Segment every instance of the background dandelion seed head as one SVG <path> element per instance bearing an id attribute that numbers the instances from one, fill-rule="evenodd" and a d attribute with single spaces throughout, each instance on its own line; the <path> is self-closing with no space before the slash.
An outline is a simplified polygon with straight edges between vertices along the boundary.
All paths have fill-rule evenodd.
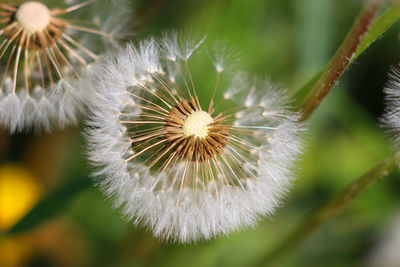
<path id="1" fill-rule="evenodd" d="M 384 89 L 385 99 L 385 106 L 386 106 L 384 115 L 381 120 L 383 127 L 387 129 L 387 133 L 389 138 L 392 142 L 393 149 L 398 152 L 400 147 L 400 70 L 398 66 L 393 68 L 389 74 L 389 79 Z"/>
<path id="2" fill-rule="evenodd" d="M 78 115 L 83 109 L 82 93 L 78 91 L 77 84 L 91 63 L 98 59 L 97 53 L 106 47 L 101 38 L 112 39 L 111 35 L 98 29 L 106 21 L 95 22 L 92 18 L 88 17 L 79 21 L 74 20 L 75 15 L 86 9 L 94 9 L 96 5 L 95 1 L 82 1 L 66 7 L 62 1 L 56 8 L 47 6 L 50 1 L 24 1 L 19 4 L 4 2 L 0 4 L 0 91 L 3 96 L 0 102 L 0 125 L 9 129 L 10 132 L 33 129 L 47 131 L 54 127 L 63 127 L 67 125 L 76 123 Z M 96 37 L 90 42 L 85 42 L 87 34 Z"/>

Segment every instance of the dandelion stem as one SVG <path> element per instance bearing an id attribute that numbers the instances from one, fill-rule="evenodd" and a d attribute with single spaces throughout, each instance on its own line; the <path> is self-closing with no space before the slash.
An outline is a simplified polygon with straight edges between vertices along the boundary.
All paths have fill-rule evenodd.
<path id="1" fill-rule="evenodd" d="M 370 186 L 386 176 L 397 168 L 397 164 L 399 159 L 399 155 L 391 155 L 373 168 L 368 172 L 357 179 L 343 190 L 311 216 L 291 235 L 276 249 L 261 260 L 257 266 L 269 266 L 280 257 L 300 243 L 310 235 L 314 231 L 325 222 L 334 217 L 344 210 L 358 195 Z"/>
<path id="2" fill-rule="evenodd" d="M 318 80 L 314 86 L 302 107 L 300 121 L 305 121 L 319 105 L 330 91 L 351 62 L 351 60 L 369 28 L 370 27 L 378 12 L 380 7 L 384 1 L 382 0 L 369 0 L 366 4 L 346 38 Z"/>

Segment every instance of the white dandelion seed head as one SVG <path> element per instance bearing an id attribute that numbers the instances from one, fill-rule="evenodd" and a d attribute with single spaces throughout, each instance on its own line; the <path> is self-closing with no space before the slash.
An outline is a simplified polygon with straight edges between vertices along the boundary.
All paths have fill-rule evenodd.
<path id="1" fill-rule="evenodd" d="M 10 132 L 31 130 L 40 131 L 50 131 L 53 127 L 62 128 L 71 124 L 76 124 L 84 105 L 84 94 L 78 88 L 78 84 L 92 62 L 97 61 L 98 54 L 108 46 L 101 40 L 112 40 L 116 42 L 114 37 L 108 32 L 102 31 L 102 25 L 106 22 L 105 18 L 97 24 L 80 24 L 76 18 L 90 20 L 90 13 L 84 10 L 95 9 L 105 1 L 78 1 L 74 3 L 59 1 L 56 7 L 50 6 L 50 1 L 26 1 L 21 4 L 15 4 L 11 1 L 5 1 L 0 7 L 0 89 L 2 93 L 0 100 L 0 126 L 8 128 Z M 117 16 L 109 13 L 108 16 Z"/>
<path id="2" fill-rule="evenodd" d="M 384 88 L 385 100 L 385 114 L 381 120 L 383 127 L 387 129 L 387 133 L 395 151 L 400 152 L 400 71 L 399 67 L 395 67 L 397 68 L 393 68 L 389 74 L 389 80 Z"/>
<path id="3" fill-rule="evenodd" d="M 91 162 L 98 168 L 94 175 L 106 195 L 115 197 L 115 206 L 121 207 L 126 217 L 136 223 L 145 225 L 159 238 L 185 243 L 227 234 L 242 227 L 253 226 L 260 217 L 271 215 L 280 204 L 290 185 L 294 164 L 302 149 L 299 136 L 303 126 L 297 122 L 297 115 L 286 110 L 286 98 L 272 85 L 264 81 L 250 79 L 243 73 L 219 73 L 211 63 L 203 68 L 207 76 L 192 69 L 192 61 L 205 55 L 197 52 L 200 47 L 198 42 L 186 41 L 184 49 L 175 41 L 177 37 L 173 34 L 171 38 L 164 36 L 155 47 L 153 39 L 142 41 L 136 49 L 130 45 L 114 57 L 107 59 L 105 65 L 96 67 L 89 83 L 96 88 L 86 133 L 89 147 L 88 152 Z M 167 57 L 165 51 L 173 51 L 177 58 Z M 174 80 L 169 79 L 171 71 L 176 74 Z M 227 88 L 228 96 L 220 92 Z M 126 59 L 141 59 L 138 61 L 130 61 Z"/>

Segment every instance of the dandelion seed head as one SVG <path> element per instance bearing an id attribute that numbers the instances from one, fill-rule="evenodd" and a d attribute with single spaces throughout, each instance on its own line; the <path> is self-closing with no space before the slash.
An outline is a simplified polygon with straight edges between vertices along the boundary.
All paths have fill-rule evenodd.
<path id="1" fill-rule="evenodd" d="M 105 66 L 96 67 L 92 78 L 87 83 L 96 88 L 95 100 L 91 108 L 92 115 L 88 123 L 89 156 L 93 164 L 100 167 L 95 174 L 104 192 L 115 197 L 116 205 L 122 207 L 124 215 L 135 223 L 146 225 L 159 238 L 186 243 L 226 234 L 245 226 L 253 226 L 260 217 L 271 215 L 281 202 L 290 184 L 294 163 L 301 151 L 300 135 L 302 126 L 296 122 L 297 115 L 286 110 L 285 98 L 274 92 L 278 89 L 266 82 L 253 82 L 243 73 L 218 72 L 212 60 L 204 69 L 212 73 L 204 78 L 191 67 L 191 61 L 204 56 L 200 51 L 202 41 L 178 41 L 177 35 L 166 35 L 161 40 L 151 39 L 143 41 L 137 48 L 130 46 L 108 62 Z M 205 87 L 199 87 L 199 79 L 211 82 Z M 272 114 L 267 117 L 261 115 L 267 110 Z"/>
<path id="2" fill-rule="evenodd" d="M 387 129 L 387 134 L 392 144 L 393 144 L 394 152 L 399 152 L 400 146 L 400 67 L 394 67 L 389 74 L 389 79 L 384 88 L 385 100 L 385 112 L 382 119 L 381 118 L 382 126 Z"/>
<path id="3" fill-rule="evenodd" d="M 85 72 L 89 71 L 90 64 L 98 59 L 97 51 L 106 46 L 102 39 L 114 39 L 107 33 L 99 30 L 98 25 L 93 24 L 89 16 L 84 18 L 88 23 L 82 24 L 75 19 L 82 9 L 92 9 L 98 5 L 93 1 L 82 1 L 66 7 L 48 8 L 48 1 L 24 1 L 20 4 L 4 1 L 0 5 L 0 89 L 5 96 L 0 103 L 0 125 L 9 129 L 10 132 L 27 130 L 48 131 L 55 127 L 60 128 L 76 123 L 84 105 L 84 93 L 78 90 L 78 84 Z M 63 1 L 58 1 L 59 4 L 64 5 Z M 89 35 L 92 41 L 87 41 Z M 12 114 L 17 109 L 18 113 Z"/>

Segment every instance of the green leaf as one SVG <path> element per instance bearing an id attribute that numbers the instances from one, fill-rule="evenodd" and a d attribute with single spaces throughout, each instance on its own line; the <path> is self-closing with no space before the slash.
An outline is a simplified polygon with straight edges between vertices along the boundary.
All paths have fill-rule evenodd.
<path id="1" fill-rule="evenodd" d="M 396 22 L 400 19 L 400 4 L 394 4 L 389 7 L 386 11 L 379 16 L 371 26 L 369 30 L 361 42 L 355 54 L 352 58 L 350 62 L 352 62 L 361 54 L 376 40 Z"/>
<path id="2" fill-rule="evenodd" d="M 66 206 L 72 198 L 73 198 L 79 193 L 86 189 L 91 185 L 91 181 L 85 176 L 78 179 L 74 179 L 62 185 L 52 192 L 47 195 L 40 201 L 18 222 L 5 234 L 9 235 L 27 231 L 32 229 L 37 226 L 49 219 L 59 214 L 64 211 Z"/>
<path id="3" fill-rule="evenodd" d="M 356 59 L 375 41 L 396 22 L 400 19 L 400 4 L 393 4 L 383 13 L 375 20 L 368 31 L 365 35 L 354 55 L 350 60 L 349 65 Z M 309 80 L 301 89 L 297 91 L 296 96 L 296 104 L 300 105 L 303 102 L 317 82 L 326 69 L 329 63 Z"/>

